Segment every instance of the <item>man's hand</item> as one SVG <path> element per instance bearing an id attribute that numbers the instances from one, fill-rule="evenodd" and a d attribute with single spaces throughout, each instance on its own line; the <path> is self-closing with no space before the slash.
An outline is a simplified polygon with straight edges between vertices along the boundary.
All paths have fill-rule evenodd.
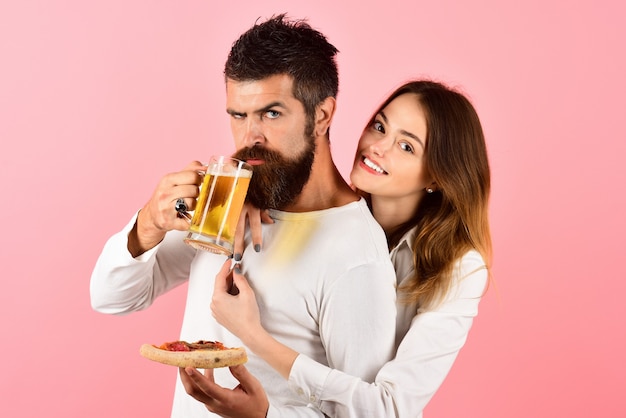
<path id="1" fill-rule="evenodd" d="M 204 376 L 197 370 L 191 367 L 179 369 L 180 377 L 187 393 L 197 400 L 203 403 L 208 410 L 225 418 L 265 418 L 269 407 L 269 400 L 260 382 L 242 365 L 230 367 L 231 374 L 241 383 L 233 389 L 223 388 L 215 383 L 212 369 L 206 369 Z"/>
<path id="2" fill-rule="evenodd" d="M 188 220 L 178 216 L 175 207 L 176 199 L 183 198 L 188 209 L 193 210 L 196 204 L 196 200 L 206 167 L 197 161 L 193 161 L 181 171 L 165 175 L 160 181 L 151 198 L 140 211 L 135 225 L 129 234 L 128 241 L 128 249 L 132 256 L 136 257 L 157 245 L 169 230 L 186 230 L 189 226 Z"/>

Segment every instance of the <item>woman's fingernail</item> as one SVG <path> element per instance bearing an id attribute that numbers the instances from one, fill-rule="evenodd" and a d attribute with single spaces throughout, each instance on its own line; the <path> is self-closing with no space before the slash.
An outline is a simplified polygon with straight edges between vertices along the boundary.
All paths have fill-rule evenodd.
<path id="1" fill-rule="evenodd" d="M 261 248 L 261 245 L 259 244 L 255 244 L 254 248 L 255 252 L 258 252 L 256 253 L 260 252 Z"/>
<path id="2" fill-rule="evenodd" d="M 241 274 L 241 269 L 239 264 L 237 264 L 234 268 L 234 272 L 238 274 Z"/>
<path id="3" fill-rule="evenodd" d="M 243 254 L 237 253 L 235 254 L 234 255 L 234 260 L 238 262 L 241 261 L 242 255 Z"/>

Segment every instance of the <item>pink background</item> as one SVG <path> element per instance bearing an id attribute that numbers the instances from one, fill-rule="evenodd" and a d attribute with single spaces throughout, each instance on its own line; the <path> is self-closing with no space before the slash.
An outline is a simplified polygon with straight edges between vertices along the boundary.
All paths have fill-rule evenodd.
<path id="1" fill-rule="evenodd" d="M 91 311 L 88 290 L 91 269 L 107 237 L 121 228 L 148 197 L 162 174 L 183 168 L 190 160 L 232 150 L 224 102 L 222 66 L 232 41 L 258 18 L 285 11 L 296 17 L 308 17 L 340 50 L 341 93 L 332 134 L 333 152 L 343 173 L 347 175 L 358 136 L 370 113 L 391 89 L 409 77 L 427 75 L 461 87 L 473 100 L 485 127 L 493 173 L 492 223 L 495 248 L 494 284 L 485 298 L 468 343 L 446 382 L 427 409 L 427 417 L 626 417 L 626 363 L 624 238 L 626 233 L 624 186 L 626 179 L 626 105 L 625 13 L 621 1 L 426 1 L 340 2 L 336 0 L 262 2 L 245 0 L 231 2 L 144 0 L 124 1 L 17 1 L 0 3 L 0 177 L 2 184 L 0 255 L 3 289 L 0 295 L 0 345 L 4 359 L 0 380 L 0 415 L 7 417 L 168 417 L 176 370 L 146 361 L 138 355 L 139 344 L 177 338 L 186 289 L 181 287 L 157 301 L 148 311 L 124 317 L 105 316 Z"/>

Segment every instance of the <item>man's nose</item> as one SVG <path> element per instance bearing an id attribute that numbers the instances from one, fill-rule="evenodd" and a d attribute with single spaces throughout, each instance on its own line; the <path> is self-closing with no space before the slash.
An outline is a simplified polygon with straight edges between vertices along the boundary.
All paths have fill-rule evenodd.
<path id="1" fill-rule="evenodd" d="M 250 118 L 247 121 L 244 133 L 243 140 L 244 146 L 251 148 L 253 146 L 262 144 L 266 141 L 262 130 L 258 123 Z"/>

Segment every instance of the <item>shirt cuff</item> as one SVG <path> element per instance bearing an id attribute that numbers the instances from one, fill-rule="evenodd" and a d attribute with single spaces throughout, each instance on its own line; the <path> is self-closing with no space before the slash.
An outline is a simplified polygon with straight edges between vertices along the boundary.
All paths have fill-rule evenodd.
<path id="1" fill-rule="evenodd" d="M 328 367 L 319 363 L 304 355 L 299 354 L 292 366 L 289 377 L 288 384 L 292 391 L 298 395 L 304 401 L 310 403 L 319 408 L 321 404 L 321 394 L 324 388 L 325 383 L 332 370 Z"/>
<path id="2" fill-rule="evenodd" d="M 133 258 L 128 249 L 128 236 L 136 223 L 139 210 L 135 214 L 122 230 L 117 234 L 111 238 L 111 247 L 116 248 L 123 249 L 125 265 L 131 265 L 136 262 L 141 263 L 147 262 L 154 255 L 161 243 L 139 255 L 139 256 Z"/>

